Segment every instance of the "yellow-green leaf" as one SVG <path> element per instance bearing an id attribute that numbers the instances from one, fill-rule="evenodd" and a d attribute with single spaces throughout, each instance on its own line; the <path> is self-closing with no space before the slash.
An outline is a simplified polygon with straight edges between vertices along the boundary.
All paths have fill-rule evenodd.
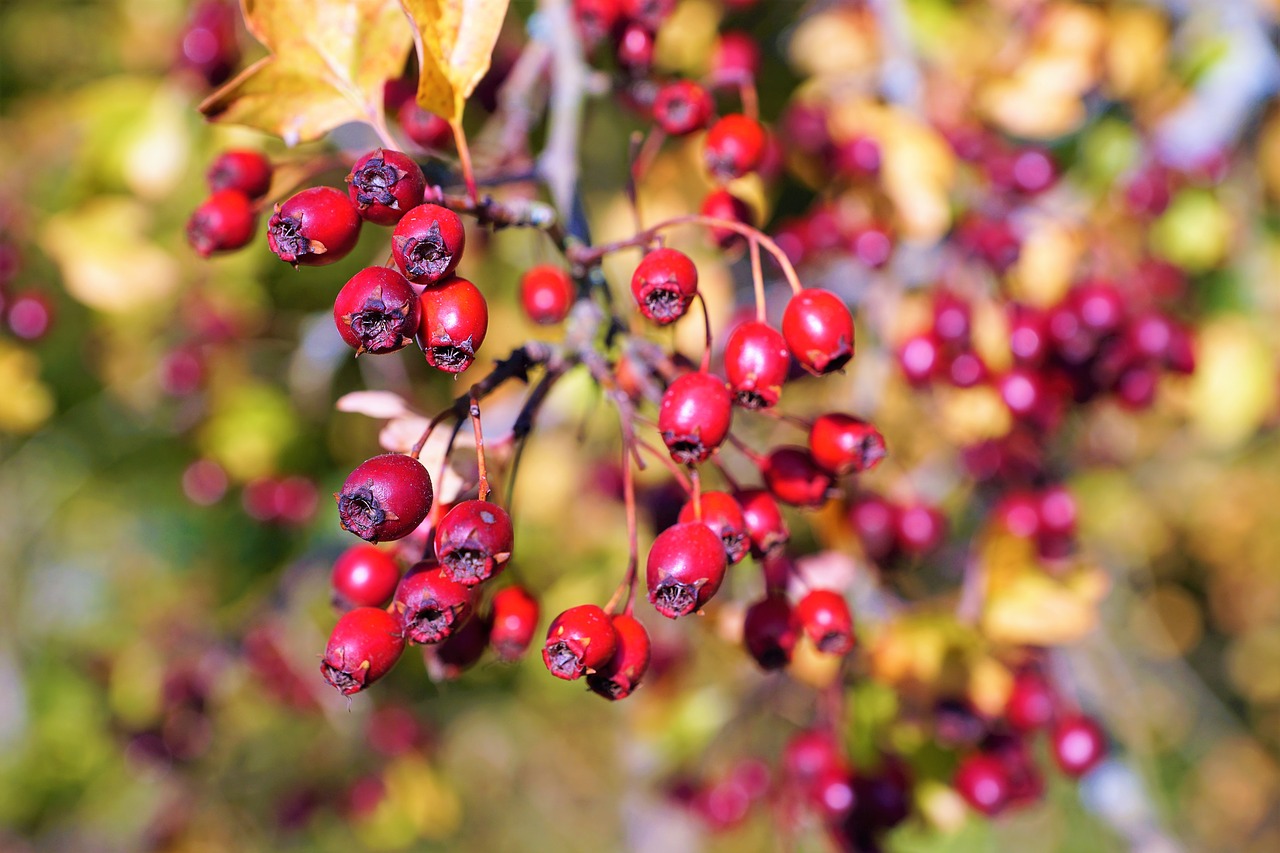
<path id="1" fill-rule="evenodd" d="M 425 109 L 455 123 L 461 119 L 465 102 L 489 68 L 492 54 L 508 8 L 509 0 L 400 0 L 414 26 L 420 67 L 417 102 Z"/>
<path id="2" fill-rule="evenodd" d="M 317 139 L 332 128 L 351 121 L 381 121 L 384 82 L 401 74 L 412 37 L 398 0 L 241 0 L 248 29 L 272 54 L 249 67 L 205 100 L 199 107 L 210 120 L 247 125 L 279 136 L 290 144 Z"/>

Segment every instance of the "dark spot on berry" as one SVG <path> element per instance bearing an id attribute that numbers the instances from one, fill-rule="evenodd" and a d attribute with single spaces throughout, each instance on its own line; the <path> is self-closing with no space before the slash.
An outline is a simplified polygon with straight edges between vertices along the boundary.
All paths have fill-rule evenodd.
<path id="1" fill-rule="evenodd" d="M 833 632 L 825 633 L 816 644 L 818 650 L 827 653 L 842 653 L 847 650 L 848 642 L 846 636 L 839 632 Z"/>
<path id="2" fill-rule="evenodd" d="M 474 352 L 469 346 L 449 344 L 431 348 L 433 363 L 437 368 L 448 371 L 459 372 L 466 369 L 474 359 Z"/>
<path id="3" fill-rule="evenodd" d="M 578 654 L 566 643 L 562 641 L 550 644 L 545 651 L 547 665 L 551 672 L 558 677 L 572 680 L 581 676 L 584 668 Z"/>
<path id="4" fill-rule="evenodd" d="M 614 700 L 625 697 L 627 693 L 626 687 L 615 679 L 593 674 L 587 676 L 588 687 L 594 692 L 609 699 Z"/>
<path id="5" fill-rule="evenodd" d="M 322 674 L 327 683 L 339 690 L 345 696 L 359 691 L 363 685 L 363 680 L 356 677 L 354 673 L 336 667 L 325 661 L 322 665 Z M 365 670 L 361 669 L 356 671 L 363 675 Z"/>
<path id="6" fill-rule="evenodd" d="M 705 460 L 710 453 L 697 434 L 689 435 L 678 435 L 669 432 L 663 434 L 664 442 L 668 448 L 671 456 L 677 463 L 690 465 L 699 463 Z"/>
<path id="7" fill-rule="evenodd" d="M 344 529 L 366 540 L 373 541 L 376 537 L 381 526 L 387 519 L 387 514 L 372 491 L 371 482 L 367 485 L 361 486 L 350 492 L 343 492 L 338 497 L 338 510 L 341 524 Z"/>
<path id="8" fill-rule="evenodd" d="M 700 584 L 685 584 L 666 581 L 659 584 L 655 590 L 652 598 L 654 606 L 661 614 L 670 618 L 675 618 L 689 614 L 696 608 Z"/>
<path id="9" fill-rule="evenodd" d="M 433 222 L 423 238 L 406 237 L 402 247 L 405 260 L 405 271 L 412 280 L 425 277 L 434 279 L 442 276 L 452 263 L 453 254 L 444 243 L 438 222 Z"/>
<path id="10" fill-rule="evenodd" d="M 439 643 L 450 636 L 456 615 L 452 608 L 442 608 L 432 605 L 426 605 L 416 610 L 404 620 L 405 634 L 411 641 L 421 644 Z"/>
<path id="11" fill-rule="evenodd" d="M 283 260 L 291 263 L 302 257 L 312 253 L 312 241 L 301 233 L 302 223 L 301 217 L 281 215 L 278 211 L 270 218 L 268 232 L 278 256 Z"/>
<path id="12" fill-rule="evenodd" d="M 657 287 L 648 293 L 645 298 L 646 309 L 653 320 L 663 324 L 675 321 L 684 315 L 688 306 L 679 289 L 672 287 Z"/>
<path id="13" fill-rule="evenodd" d="M 789 662 L 789 657 L 785 650 L 781 648 L 775 647 L 759 653 L 755 658 L 758 664 L 762 669 L 769 670 L 774 670 L 784 668 Z"/>
<path id="14" fill-rule="evenodd" d="M 404 337 L 403 331 L 406 317 L 409 310 L 408 305 L 402 305 L 398 308 L 389 306 L 379 298 L 374 297 L 367 300 L 360 312 L 350 315 L 348 322 L 352 330 L 358 337 L 366 350 L 377 352 L 394 349 L 400 345 Z"/>
<path id="15" fill-rule="evenodd" d="M 738 403 L 742 408 L 750 410 L 757 410 L 768 407 L 768 403 L 764 396 L 753 390 L 741 390 L 736 393 L 735 398 Z"/>
<path id="16" fill-rule="evenodd" d="M 722 537 L 726 553 L 730 563 L 736 563 L 742 560 L 746 555 L 749 549 L 749 538 L 744 534 L 725 533 Z"/>
<path id="17" fill-rule="evenodd" d="M 378 204 L 394 209 L 399 209 L 399 203 L 392 191 L 403 175 L 401 171 L 381 158 L 372 158 L 353 174 L 351 181 L 357 192 L 356 203 L 362 210 L 373 204 Z"/>
<path id="18" fill-rule="evenodd" d="M 217 237 L 219 226 L 212 216 L 198 209 L 188 222 L 187 229 L 188 242 L 201 256 L 206 257 L 213 253 L 218 247 L 219 241 Z"/>
<path id="19" fill-rule="evenodd" d="M 479 582 L 489 577 L 492 567 L 492 562 L 484 551 L 479 548 L 456 548 L 440 560 L 452 580 L 469 586 L 473 584 L 467 581 Z"/>

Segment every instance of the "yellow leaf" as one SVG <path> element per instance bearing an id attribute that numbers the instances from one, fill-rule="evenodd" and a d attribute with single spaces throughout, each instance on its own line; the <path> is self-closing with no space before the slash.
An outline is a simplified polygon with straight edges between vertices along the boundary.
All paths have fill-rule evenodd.
<path id="1" fill-rule="evenodd" d="M 1192 379 L 1191 408 L 1192 422 L 1201 438 L 1213 448 L 1228 449 L 1237 446 L 1253 435 L 1276 405 L 1276 388 L 1274 358 L 1264 337 L 1253 323 L 1241 317 L 1225 317 L 1203 327 L 1196 340 L 1197 367 Z"/>
<path id="2" fill-rule="evenodd" d="M 290 145 L 319 138 L 333 128 L 350 121 L 381 121 L 384 83 L 402 72 L 412 38 L 397 0 L 242 0 L 245 21 L 249 30 L 272 54 L 250 66 L 199 105 L 209 120 L 247 125 L 280 136 Z"/>
<path id="3" fill-rule="evenodd" d="M 493 50 L 507 12 L 509 0 L 400 0 L 414 27 L 420 68 L 417 101 L 419 105 L 455 124 L 461 119 L 465 102 L 489 68 Z"/>
<path id="4" fill-rule="evenodd" d="M 1080 566 L 1052 575 L 1038 564 L 1032 541 L 994 532 L 989 534 L 982 553 L 986 587 L 986 602 L 981 624 L 983 633 L 993 642 L 1023 645 L 1061 645 L 1077 641 L 1094 628 L 1098 619 L 1098 606 L 1108 587 L 1107 578 L 1098 568 Z"/>

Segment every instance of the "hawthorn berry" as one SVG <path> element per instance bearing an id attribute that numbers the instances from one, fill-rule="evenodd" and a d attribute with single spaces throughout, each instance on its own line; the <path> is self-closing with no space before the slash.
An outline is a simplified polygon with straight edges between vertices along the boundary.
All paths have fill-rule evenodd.
<path id="1" fill-rule="evenodd" d="M 698 276 L 696 267 L 690 258 L 680 251 L 669 248 L 660 248 L 646 254 L 633 273 L 631 284 L 632 293 L 643 316 L 659 325 L 668 325 L 684 315 L 697 292 Z"/>
<path id="2" fill-rule="evenodd" d="M 618 614 L 611 617 L 612 624 L 616 637 L 616 648 L 611 658 L 594 672 L 587 674 L 587 684 L 592 691 L 606 699 L 619 700 L 628 697 L 640 683 L 649 666 L 651 651 L 651 642 L 647 631 L 639 621 L 630 615 Z"/>
<path id="3" fill-rule="evenodd" d="M 1054 716 L 1056 708 L 1055 696 L 1043 676 L 1032 670 L 1024 670 L 1016 675 L 1005 706 L 1004 715 L 1010 726 L 1021 732 L 1030 732 L 1043 728 L 1049 724 Z"/>
<path id="4" fill-rule="evenodd" d="M 794 446 L 782 446 L 771 451 L 761 465 L 761 472 L 768 490 L 781 502 L 799 507 L 816 508 L 822 506 L 832 485 L 832 477 L 827 471 L 817 465 L 806 448 Z"/>
<path id="5" fill-rule="evenodd" d="M 942 356 L 940 342 L 929 332 L 908 338 L 899 349 L 897 355 L 899 364 L 904 376 L 911 385 L 918 387 L 926 385 L 940 370 Z"/>
<path id="6" fill-rule="evenodd" d="M 455 632 L 471 614 L 472 606 L 470 589 L 450 579 L 435 562 L 423 561 L 411 568 L 400 581 L 393 600 L 392 610 L 399 614 L 402 631 L 408 641 L 419 644 L 431 644 L 441 642 Z"/>
<path id="7" fill-rule="evenodd" d="M 496 504 L 481 500 L 466 500 L 452 507 L 437 525 L 435 535 L 435 553 L 446 575 L 451 579 L 465 586 L 474 586 L 490 578 L 503 567 L 510 557 L 513 543 L 513 530 L 509 514 Z"/>
<path id="8" fill-rule="evenodd" d="M 499 659 L 510 662 L 522 656 L 529 646 L 536 630 L 539 613 L 539 604 L 523 587 L 513 586 L 502 589 L 494 595 L 490 608 L 490 625 L 489 642 Z"/>
<path id="9" fill-rule="evenodd" d="M 431 285 L 447 278 L 456 268 L 465 248 L 465 231 L 461 218 L 453 211 L 435 204 L 425 203 L 412 208 L 405 213 L 396 225 L 392 237 L 392 255 L 399 268 L 409 280 L 419 284 Z"/>
<path id="10" fill-rule="evenodd" d="M 30 342 L 38 341 L 48 333 L 54 322 L 55 316 L 54 303 L 44 294 L 32 291 L 15 294 L 7 307 L 4 318 L 10 332 L 19 339 Z"/>
<path id="11" fill-rule="evenodd" d="M 480 659 L 488 645 L 491 626 L 489 620 L 477 614 L 470 617 L 438 644 L 423 647 L 423 657 L 430 677 L 435 681 L 447 681 L 455 679 L 472 666 Z"/>
<path id="12" fill-rule="evenodd" d="M 727 31 L 720 34 L 713 52 L 711 64 L 714 74 L 730 79 L 744 77 L 748 78 L 756 76 L 759 70 L 761 58 L 760 48 L 752 34 L 741 31 Z"/>
<path id="13" fill-rule="evenodd" d="M 945 538 L 947 530 L 947 519 L 938 508 L 922 503 L 914 503 L 899 508 L 895 516 L 897 546 L 905 553 L 914 556 L 921 556 L 930 552 L 937 548 Z"/>
<path id="14" fill-rule="evenodd" d="M 827 413 L 816 418 L 810 429 L 808 447 L 814 462 L 826 470 L 837 476 L 867 471 L 876 466 L 886 454 L 885 441 L 880 432 L 871 424 L 858 418 L 840 413 Z"/>
<path id="15" fill-rule="evenodd" d="M 845 764 L 833 732 L 815 729 L 806 729 L 796 733 L 785 744 L 781 758 L 781 767 L 787 778 L 803 789 L 809 788 L 825 774 Z"/>
<path id="16" fill-rule="evenodd" d="M 422 204 L 426 183 L 422 170 L 414 160 L 403 153 L 395 150 L 377 149 L 364 155 L 356 161 L 346 179 L 349 196 L 363 219 L 380 225 L 395 225 L 408 211 Z"/>
<path id="17" fill-rule="evenodd" d="M 712 598 L 722 583 L 728 564 L 723 541 L 706 523 L 684 522 L 669 527 L 656 537 L 649 551 L 646 566 L 646 575 L 649 600 L 662 615 L 674 619 L 698 610 Z"/>
<path id="18" fill-rule="evenodd" d="M 724 364 L 727 381 L 737 405 L 747 409 L 764 409 L 776 405 L 790 369 L 791 357 L 782 334 L 767 324 L 759 321 L 749 321 L 740 324 L 733 329 L 725 345 Z"/>
<path id="19" fill-rule="evenodd" d="M 416 459 L 404 454 L 389 453 L 373 457 L 355 468 L 336 497 L 340 520 L 343 528 L 368 541 L 385 541 L 403 538 L 415 530 L 427 516 L 433 502 L 433 492 L 431 478 L 425 467 Z"/>
<path id="20" fill-rule="evenodd" d="M 701 519 L 698 518 L 699 507 L 695 505 L 696 498 L 687 502 L 679 512 L 678 521 L 682 523 L 701 521 L 721 538 L 729 565 L 735 565 L 746 557 L 750 546 L 746 523 L 742 509 L 735 498 L 727 493 L 718 491 L 706 491 L 701 493 Z"/>
<path id="21" fill-rule="evenodd" d="M 527 316 L 534 322 L 541 325 L 552 325 L 560 323 L 567 317 L 575 296 L 574 284 L 568 273 L 560 267 L 552 265 L 538 265 L 527 269 L 520 279 L 520 302 Z"/>
<path id="22" fill-rule="evenodd" d="M 643 25 L 633 22 L 624 26 L 617 39 L 615 50 L 615 55 L 619 65 L 637 77 L 647 74 L 652 65 L 655 46 L 655 33 Z"/>
<path id="23" fill-rule="evenodd" d="M 868 493 L 861 496 L 852 503 L 848 515 L 850 525 L 861 542 L 865 556 L 875 562 L 885 561 L 896 549 L 898 540 L 898 523 L 899 507 L 878 495 Z"/>
<path id="24" fill-rule="evenodd" d="M 269 191 L 272 178 L 272 166 L 267 157 L 260 152 L 253 150 L 234 149 L 225 151 L 218 155 L 211 164 L 206 173 L 206 179 L 211 191 L 216 192 L 223 190 L 237 190 L 254 200 L 261 198 Z"/>
<path id="25" fill-rule="evenodd" d="M 453 139 L 452 129 L 446 120 L 420 107 L 413 98 L 409 98 L 397 110 L 396 116 L 401 128 L 409 139 L 421 147 L 432 150 L 440 150 L 446 148 Z"/>
<path id="26" fill-rule="evenodd" d="M 620 7 L 622 16 L 641 25 L 655 33 L 671 14 L 676 4 L 676 0 L 620 0 Z"/>
<path id="27" fill-rule="evenodd" d="M 953 785 L 962 798 L 974 809 L 988 816 L 994 816 L 1003 810 L 1008 803 L 1010 795 L 1009 779 L 1004 767 L 996 758 L 975 752 L 961 760 L 953 779 Z"/>
<path id="28" fill-rule="evenodd" d="M 343 287 L 335 300 L 333 312 L 335 324 L 342 339 L 359 353 L 383 354 L 399 350 L 411 342 L 420 325 L 420 301 L 417 292 L 398 271 L 381 266 L 365 268 L 354 275 Z"/>
<path id="29" fill-rule="evenodd" d="M 243 247 L 251 241 L 256 227 L 256 213 L 249 197 L 239 190 L 228 189 L 214 192 L 196 208 L 187 222 L 186 233 L 188 242 L 201 257 L 208 257 L 216 252 L 232 251 Z"/>
<path id="30" fill-rule="evenodd" d="M 452 276 L 423 291 L 420 298 L 421 310 L 421 323 L 417 336 L 417 342 L 424 352 L 429 365 L 449 373 L 461 373 L 471 366 L 487 332 L 488 310 L 484 297 L 472 282 L 460 277 Z"/>
<path id="31" fill-rule="evenodd" d="M 295 194 L 282 204 L 277 204 L 268 224 L 268 246 L 281 260 L 294 265 L 320 266 L 335 263 L 347 255 L 356 245 L 362 221 L 354 205 L 345 193 L 326 185 L 307 189 Z"/>
<path id="32" fill-rule="evenodd" d="M 324 680 L 344 695 L 352 695 L 361 691 L 387 674 L 399 659 L 404 649 L 404 641 L 398 621 L 386 611 L 376 607 L 359 607 L 348 612 L 340 618 L 331 633 L 320 669 Z"/>
<path id="33" fill-rule="evenodd" d="M 683 136 L 705 127 L 714 109 L 711 97 L 705 88 L 695 82 L 681 79 L 667 84 L 657 91 L 652 109 L 655 122 L 666 133 L 673 136 Z"/>
<path id="34" fill-rule="evenodd" d="M 400 570 L 394 558 L 388 552 L 368 544 L 359 544 L 349 548 L 340 555 L 333 567 L 331 575 L 331 586 L 338 601 L 345 605 L 356 607 L 379 607 L 386 604 L 394 594 L 400 579 Z"/>
<path id="35" fill-rule="evenodd" d="M 807 593 L 796 605 L 795 616 L 801 627 L 818 650 L 830 654 L 843 655 L 851 651 L 855 643 L 851 613 L 844 597 L 833 590 L 815 589 Z"/>
<path id="36" fill-rule="evenodd" d="M 879 143 L 870 136 L 858 135 L 834 147 L 832 154 L 832 164 L 839 173 L 856 180 L 875 177 L 881 171 L 882 155 Z"/>
<path id="37" fill-rule="evenodd" d="M 790 663 L 798 634 L 795 616 L 790 602 L 783 595 L 767 595 L 747 608 L 743 625 L 744 643 L 749 653 L 761 668 L 767 671 L 783 668 Z"/>
<path id="38" fill-rule="evenodd" d="M 664 393 L 659 407 L 658 428 L 673 459 L 678 463 L 690 465 L 701 463 L 711 456 L 728 435 L 732 418 L 732 399 L 723 381 L 712 374 L 702 371 L 692 371 L 676 378 Z"/>
<path id="39" fill-rule="evenodd" d="M 1106 737 L 1099 725 L 1091 718 L 1081 715 L 1076 715 L 1060 720 L 1051 731 L 1051 746 L 1054 760 L 1063 773 L 1074 778 L 1082 776 L 1099 764 L 1106 755 Z"/>
<path id="40" fill-rule="evenodd" d="M 736 498 L 741 507 L 750 542 L 752 555 L 758 558 L 764 558 L 779 552 L 790 538 L 790 533 L 776 501 L 769 491 L 762 489 L 749 489 L 736 492 Z"/>
<path id="41" fill-rule="evenodd" d="M 603 41 L 613 30 L 623 14 L 621 0 L 573 0 L 574 13 L 584 44 L 588 50 Z"/>
<path id="42" fill-rule="evenodd" d="M 617 648 L 618 636 L 611 619 L 598 605 L 584 604 L 569 609 L 560 614 L 550 625 L 543 651 L 544 664 L 554 676 L 567 680 L 576 680 L 588 671 L 598 670 L 610 662 Z"/>
<path id="43" fill-rule="evenodd" d="M 842 369 L 854 355 L 854 330 L 852 314 L 836 294 L 820 289 L 808 288 L 794 295 L 785 309 L 781 329 L 784 338 L 792 354 L 803 367 L 814 375 L 828 374 Z"/>
<path id="44" fill-rule="evenodd" d="M 756 222 L 756 214 L 747 202 L 722 187 L 710 191 L 704 199 L 700 208 L 700 214 L 707 217 L 754 227 Z M 709 235 L 722 250 L 730 250 L 745 244 L 746 238 L 734 229 L 721 226 L 710 226 Z"/>
<path id="45" fill-rule="evenodd" d="M 724 182 L 744 176 L 756 170 L 763 159 L 766 142 L 765 131 L 759 122 L 740 114 L 730 114 L 722 118 L 710 127 L 705 137 L 703 154 L 706 167 L 716 181 Z"/>

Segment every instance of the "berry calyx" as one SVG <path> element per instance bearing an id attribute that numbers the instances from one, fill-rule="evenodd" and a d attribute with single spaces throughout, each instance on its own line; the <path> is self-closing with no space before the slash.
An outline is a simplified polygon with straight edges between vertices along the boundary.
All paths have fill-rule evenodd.
<path id="1" fill-rule="evenodd" d="M 419 164 L 403 153 L 395 150 L 377 149 L 359 158 L 346 178 L 349 196 L 363 219 L 381 225 L 394 225 L 411 209 L 421 204 L 426 185 L 425 178 Z"/>
<path id="2" fill-rule="evenodd" d="M 1051 746 L 1054 759 L 1063 773 L 1074 778 L 1082 776 L 1099 764 L 1106 755 L 1106 736 L 1098 724 L 1091 718 L 1081 715 L 1077 715 L 1061 720 L 1054 728 L 1051 734 Z"/>
<path id="3" fill-rule="evenodd" d="M 186 228 L 187 241 L 201 257 L 208 257 L 216 252 L 232 251 L 243 247 L 251 241 L 256 227 L 256 214 L 249 197 L 239 190 L 227 189 L 216 191 L 196 208 L 189 219 Z"/>
<path id="4" fill-rule="evenodd" d="M 655 123 L 666 133 L 673 136 L 683 136 L 705 127 L 714 109 L 710 95 L 705 88 L 690 80 L 678 80 L 667 84 L 660 89 L 655 97 L 652 110 Z"/>
<path id="5" fill-rule="evenodd" d="M 712 374 L 702 371 L 693 371 L 679 377 L 671 383 L 661 400 L 658 418 L 658 428 L 672 458 L 678 463 L 691 465 L 703 462 L 722 444 L 729 432 L 732 418 L 732 399 L 723 381 Z"/>
<path id="6" fill-rule="evenodd" d="M 660 248 L 645 255 L 634 272 L 631 283 L 632 293 L 643 316 L 659 325 L 667 325 L 674 322 L 684 315 L 697 292 L 698 276 L 696 267 L 690 258 L 680 251 L 669 248 Z"/>
<path id="7" fill-rule="evenodd" d="M 769 671 L 782 668 L 789 665 L 798 635 L 796 623 L 790 602 L 783 595 L 769 595 L 753 604 L 746 611 L 743 627 L 744 644 L 752 657 L 762 669 Z"/>
<path id="8" fill-rule="evenodd" d="M 808 592 L 795 607 L 796 618 L 806 634 L 818 650 L 828 654 L 843 655 L 851 651 L 855 643 L 852 616 L 845 598 L 833 590 L 815 589 Z"/>
<path id="9" fill-rule="evenodd" d="M 453 276 L 424 291 L 420 296 L 421 319 L 417 340 L 431 366 L 449 373 L 461 373 L 471 366 L 487 332 L 488 318 L 487 303 L 478 288 L 469 280 Z"/>
<path id="10" fill-rule="evenodd" d="M 778 500 L 790 505 L 811 508 L 821 507 L 826 500 L 832 484 L 832 477 L 828 472 L 817 465 L 806 448 L 794 446 L 784 446 L 772 450 L 761 465 L 761 473 L 769 490 Z"/>
<path id="11" fill-rule="evenodd" d="M 443 280 L 455 270 L 465 248 L 465 231 L 461 218 L 449 209 L 430 203 L 412 207 L 397 223 L 392 236 L 392 252 L 395 262 L 407 278 L 416 283 L 429 285 Z"/>
<path id="12" fill-rule="evenodd" d="M 490 578 L 502 568 L 510 557 L 513 543 L 513 531 L 510 517 L 505 510 L 493 503 L 481 500 L 468 500 L 455 505 L 436 526 L 435 553 L 447 576 L 466 587 L 474 586 Z"/>
<path id="13" fill-rule="evenodd" d="M 630 695 L 639 684 L 649 666 L 651 650 L 650 638 L 642 623 L 630 615 L 620 614 L 612 616 L 612 625 L 616 635 L 616 648 L 610 659 L 596 671 L 587 675 L 587 686 L 596 694 L 613 701 L 623 699 Z"/>
<path id="14" fill-rule="evenodd" d="M 432 505 L 433 493 L 431 478 L 425 467 L 418 460 L 406 455 L 392 453 L 376 456 L 362 463 L 353 470 L 336 496 L 340 520 L 343 528 L 368 541 L 388 541 L 402 538 L 415 530 L 426 517 Z"/>
<path id="15" fill-rule="evenodd" d="M 560 323 L 567 317 L 575 296 L 574 284 L 568 273 L 560 267 L 552 265 L 539 265 L 529 268 L 522 276 L 520 282 L 520 302 L 527 316 L 534 322 L 541 325 L 552 325 Z"/>
<path id="16" fill-rule="evenodd" d="M 776 501 L 769 491 L 762 489 L 750 489 L 737 492 L 736 497 L 741 507 L 750 542 L 752 555 L 761 559 L 777 554 L 790 538 L 790 533 Z"/>
<path id="17" fill-rule="evenodd" d="M 375 607 L 359 607 L 343 615 L 338 621 L 331 633 L 320 669 L 324 680 L 347 697 L 359 692 L 386 675 L 394 666 L 403 652 L 404 642 L 397 620 L 386 611 Z"/>
<path id="18" fill-rule="evenodd" d="M 646 565 L 646 575 L 649 600 L 662 615 L 674 619 L 696 611 L 706 604 L 721 586 L 728 564 L 722 539 L 704 523 L 686 522 L 676 524 L 659 534 L 650 549 Z"/>
<path id="19" fill-rule="evenodd" d="M 357 607 L 379 607 L 386 604 L 394 594 L 400 579 L 400 570 L 395 560 L 388 552 L 367 544 L 359 544 L 349 548 L 340 555 L 333 567 L 331 575 L 331 585 L 336 598 L 343 605 Z"/>
<path id="20" fill-rule="evenodd" d="M 296 265 L 320 266 L 335 263 L 347 255 L 356 245 L 362 221 L 354 205 L 345 193 L 333 188 L 321 186 L 303 190 L 277 206 L 268 223 L 268 246 L 281 260 Z"/>
<path id="21" fill-rule="evenodd" d="M 708 130 L 704 142 L 704 163 L 714 180 L 723 182 L 744 176 L 758 168 L 764 155 L 766 142 L 765 131 L 759 122 L 740 114 L 731 114 L 720 119 Z"/>
<path id="22" fill-rule="evenodd" d="M 836 476 L 865 472 L 876 466 L 886 455 L 885 441 L 880 432 L 871 424 L 858 418 L 840 413 L 827 413 L 818 417 L 811 426 L 808 445 L 813 461 Z"/>
<path id="23" fill-rule="evenodd" d="M 576 680 L 589 670 L 598 670 L 611 660 L 616 650 L 618 639 L 610 617 L 596 604 L 584 604 L 569 609 L 560 614 L 550 625 L 543 651 L 544 664 L 554 676 L 567 680 Z"/>
<path id="24" fill-rule="evenodd" d="M 726 377 L 736 405 L 754 410 L 772 407 L 778 403 L 782 386 L 786 380 L 791 365 L 791 356 L 782 334 L 766 323 L 748 320 L 734 328 L 725 344 L 724 363 Z"/>
<path id="25" fill-rule="evenodd" d="M 746 523 L 741 506 L 733 496 L 721 491 L 707 491 L 701 493 L 701 521 L 721 538 L 729 565 L 735 565 L 747 556 L 750 545 Z M 697 521 L 699 509 L 693 498 L 680 509 L 678 521 L 684 523 Z"/>
<path id="26" fill-rule="evenodd" d="M 212 192 L 227 190 L 237 190 L 252 200 L 262 198 L 269 191 L 272 178 L 272 166 L 266 156 L 255 150 L 236 149 L 224 151 L 215 158 L 206 172 L 206 180 Z"/>
<path id="27" fill-rule="evenodd" d="M 815 375 L 823 375 L 841 370 L 854 356 L 854 329 L 852 315 L 842 300 L 833 293 L 822 289 L 808 288 L 794 295 L 785 309 L 781 330 L 790 352 L 806 370 Z"/>
<path id="28" fill-rule="evenodd" d="M 497 592 L 491 602 L 489 643 L 500 660 L 511 662 L 522 656 L 528 648 L 535 633 L 539 616 L 539 604 L 522 586 L 511 586 Z"/>
<path id="29" fill-rule="evenodd" d="M 404 636 L 412 643 L 429 644 L 441 642 L 455 632 L 471 614 L 470 590 L 449 578 L 434 562 L 424 561 L 412 567 L 401 581 L 396 591 L 392 608 L 399 616 Z"/>
<path id="30" fill-rule="evenodd" d="M 420 325 L 420 301 L 417 293 L 405 278 L 393 269 L 378 266 L 366 268 L 355 274 L 343 287 L 335 300 L 333 313 L 336 327 L 343 340 L 359 353 L 383 354 L 399 350 L 411 342 Z"/>

